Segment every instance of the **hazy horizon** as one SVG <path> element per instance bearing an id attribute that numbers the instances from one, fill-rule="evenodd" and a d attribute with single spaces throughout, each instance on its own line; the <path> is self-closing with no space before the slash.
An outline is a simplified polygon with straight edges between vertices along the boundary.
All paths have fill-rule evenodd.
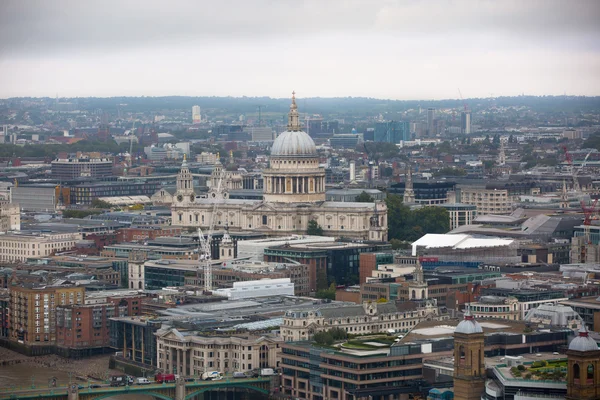
<path id="1" fill-rule="evenodd" d="M 288 98 L 294 89 L 301 98 L 363 97 L 386 100 L 438 100 L 459 99 L 459 89 L 465 99 L 526 95 L 535 96 L 599 96 L 600 90 L 600 2 L 593 0 L 470 1 L 466 0 L 335 0 L 175 1 L 107 0 L 100 2 L 82 2 L 73 0 L 27 1 L 3 0 L 0 5 L 0 97 L 160 97 L 171 96 Z"/>

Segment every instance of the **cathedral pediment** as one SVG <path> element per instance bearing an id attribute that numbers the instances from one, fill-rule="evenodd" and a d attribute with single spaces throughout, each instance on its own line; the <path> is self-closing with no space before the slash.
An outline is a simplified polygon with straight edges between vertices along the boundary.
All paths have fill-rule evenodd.
<path id="1" fill-rule="evenodd" d="M 270 204 L 266 202 L 261 202 L 257 204 L 252 208 L 252 211 L 276 211 L 276 208 L 274 207 Z"/>

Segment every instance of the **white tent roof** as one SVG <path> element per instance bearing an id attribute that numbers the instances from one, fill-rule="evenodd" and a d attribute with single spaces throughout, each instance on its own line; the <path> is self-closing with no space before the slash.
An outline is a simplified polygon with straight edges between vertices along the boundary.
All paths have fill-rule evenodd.
<path id="1" fill-rule="evenodd" d="M 469 249 L 474 248 L 497 247 L 508 246 L 515 241 L 511 239 L 489 238 L 477 238 L 464 234 L 426 234 L 412 244 L 412 255 L 417 256 L 417 247 L 424 247 L 428 249 L 437 248 Z"/>

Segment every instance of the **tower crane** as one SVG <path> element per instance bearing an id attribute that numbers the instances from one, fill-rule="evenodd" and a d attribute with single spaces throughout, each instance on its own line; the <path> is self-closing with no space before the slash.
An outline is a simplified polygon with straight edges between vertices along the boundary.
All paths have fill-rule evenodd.
<path id="1" fill-rule="evenodd" d="M 209 197 L 214 201 L 206 237 L 199 226 L 198 231 L 199 244 L 197 278 L 199 278 L 200 269 L 204 269 L 204 292 L 208 293 L 212 291 L 213 284 L 212 261 L 212 253 L 211 249 L 212 239 L 220 201 L 225 197 L 224 190 L 222 183 L 223 179 L 223 170 L 219 169 L 217 173 L 217 186 L 209 192 Z"/>

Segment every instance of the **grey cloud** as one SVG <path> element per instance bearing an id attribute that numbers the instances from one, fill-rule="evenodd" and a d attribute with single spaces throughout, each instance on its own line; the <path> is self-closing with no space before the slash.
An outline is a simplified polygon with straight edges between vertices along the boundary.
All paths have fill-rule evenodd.
<path id="1" fill-rule="evenodd" d="M 206 42 L 268 40 L 274 37 L 301 37 L 312 38 L 331 33 L 348 33 L 379 34 L 416 41 L 429 37 L 450 38 L 464 41 L 483 36 L 521 41 L 533 40 L 537 43 L 552 43 L 558 41 L 577 46 L 594 46 L 600 30 L 600 2 L 593 0 L 564 1 L 560 0 L 480 0 L 408 0 L 404 1 L 382 0 L 222 0 L 209 1 L 189 0 L 170 1 L 80 0 L 32 1 L 4 0 L 0 5 L 0 59 L 21 54 L 64 53 L 149 47 L 157 43 Z"/>

